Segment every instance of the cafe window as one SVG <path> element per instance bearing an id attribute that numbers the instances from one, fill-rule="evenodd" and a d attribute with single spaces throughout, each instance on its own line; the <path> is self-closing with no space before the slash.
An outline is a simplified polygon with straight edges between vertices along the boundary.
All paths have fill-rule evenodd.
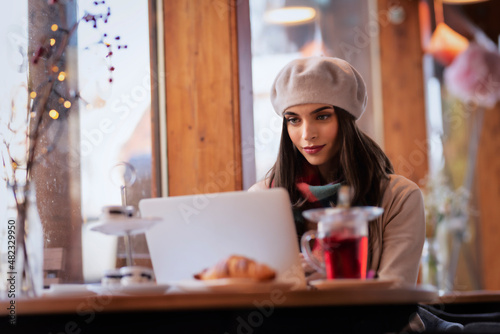
<path id="1" fill-rule="evenodd" d="M 99 42 L 102 37 L 92 25 L 80 25 L 78 32 L 78 63 L 79 87 L 82 98 L 80 104 L 81 208 L 84 225 L 82 239 L 84 267 L 89 270 L 89 279 L 101 277 L 103 269 L 116 267 L 115 256 L 121 263 L 125 257 L 124 247 L 120 239 L 87 230 L 85 226 L 97 221 L 103 206 L 126 204 L 136 208 L 140 199 L 151 197 L 152 173 L 151 91 L 150 46 L 148 16 L 148 0 L 128 2 L 126 6 L 121 5 L 120 1 L 106 1 L 112 12 L 108 23 L 99 31 L 120 41 L 115 47 L 111 63 L 108 57 L 102 57 L 108 47 Z M 134 255 L 136 259 L 149 257 L 144 235 L 133 236 Z M 79 14 L 93 10 L 93 2 L 79 1 Z M 126 186 L 126 198 L 122 198 L 121 186 Z M 98 267 L 94 261 L 99 258 L 104 260 Z M 115 70 L 110 73 L 108 70 L 111 65 Z M 102 247 L 95 247 L 99 239 Z M 103 254 L 104 247 L 107 254 Z"/>
<path id="2" fill-rule="evenodd" d="M 379 17 L 376 6 L 376 1 L 346 0 L 251 0 L 250 11 L 252 42 L 252 70 L 254 99 L 255 151 L 257 180 L 263 179 L 276 160 L 283 120 L 275 114 L 271 105 L 269 92 L 273 81 L 279 70 L 292 59 L 316 55 L 321 55 L 341 58 L 351 63 L 361 74 L 367 83 L 368 93 L 368 105 L 365 113 L 358 123 L 361 129 L 382 145 L 381 110 L 379 73 L 378 34 Z"/>
<path id="3" fill-rule="evenodd" d="M 2 65 L 14 61 L 16 66 L 7 66 L 8 80 L 4 80 L 2 115 L 10 113 L 10 102 L 15 98 L 26 99 L 32 80 L 45 80 L 45 68 L 30 66 L 29 60 L 40 41 L 45 38 L 53 20 L 67 20 L 73 22 L 90 13 L 110 14 L 107 22 L 81 22 L 63 58 L 63 63 L 68 69 L 68 93 L 78 93 L 79 97 L 71 107 L 70 115 L 59 128 L 64 128 L 63 134 L 54 134 L 55 125 L 46 131 L 45 145 L 52 150 L 38 170 L 35 181 L 40 214 L 45 230 L 44 247 L 65 247 L 72 262 L 64 278 L 64 282 L 97 280 L 105 269 L 123 265 L 125 255 L 123 245 L 119 239 L 88 230 L 91 224 L 97 221 L 103 206 L 122 204 L 120 186 L 128 181 L 127 204 L 137 206 L 139 199 L 161 194 L 160 176 L 153 177 L 160 163 L 153 163 L 156 154 L 152 143 L 158 142 L 154 128 L 157 109 L 151 84 L 151 75 L 156 81 L 160 77 L 150 70 L 155 48 L 154 29 L 149 19 L 151 5 L 157 2 L 144 0 L 131 2 L 122 7 L 119 0 L 68 2 L 64 4 L 65 17 L 55 10 L 56 3 L 28 0 L 13 2 L 12 7 L 20 15 L 10 16 L 4 22 L 11 36 L 9 48 L 4 49 Z M 269 88 L 278 70 L 291 59 L 316 54 L 339 57 L 349 61 L 360 71 L 368 84 L 369 104 L 359 125 L 378 142 L 382 141 L 379 112 L 378 88 L 377 34 L 371 30 L 377 23 L 375 1 L 275 1 L 253 0 L 249 2 L 252 36 L 252 67 L 254 102 L 254 130 L 257 179 L 262 179 L 276 158 L 282 120 L 275 115 L 269 101 Z M 299 5 L 312 8 L 315 14 L 308 20 L 292 24 L 275 22 L 267 18 L 269 12 L 283 7 Z M 134 258 L 142 263 L 148 261 L 148 251 L 144 236 L 138 236 L 133 240 Z M 106 58 L 108 50 L 106 42 L 113 41 L 113 55 Z M 40 12 L 49 14 L 41 19 Z M 9 121 L 3 115 L 2 124 Z"/>
<path id="4" fill-rule="evenodd" d="M 41 157 L 35 166 L 33 176 L 40 218 L 44 227 L 44 244 L 46 248 L 63 247 L 66 252 L 66 265 L 62 282 L 94 281 L 99 279 L 104 269 L 115 268 L 126 256 L 120 239 L 88 230 L 90 225 L 98 221 L 103 206 L 122 205 L 124 198 L 120 187 L 126 184 L 126 204 L 136 206 L 140 199 L 150 197 L 159 190 L 153 177 L 152 116 L 156 109 L 152 99 L 150 50 L 155 47 L 150 28 L 148 0 L 129 1 L 125 7 L 120 0 L 92 1 L 71 1 L 67 2 L 27 0 L 9 3 L 9 13 L 1 22 L 5 47 L 0 50 L 0 61 L 2 65 L 0 119 L 2 145 L 17 135 L 16 131 L 26 125 L 28 103 L 32 103 L 30 96 L 46 83 L 49 71 L 58 72 L 57 89 L 49 97 L 52 119 L 44 120 L 39 146 L 42 151 Z M 72 36 L 58 63 L 47 67 L 46 45 L 54 46 L 64 35 Z M 148 252 L 144 236 L 136 236 L 133 243 L 136 258 L 148 261 Z M 0 184 L 2 199 L 0 206 L 4 206 L 4 196 L 8 196 L 5 172 L 0 163 Z M 2 157 L 5 161 L 7 153 L 3 148 Z"/>

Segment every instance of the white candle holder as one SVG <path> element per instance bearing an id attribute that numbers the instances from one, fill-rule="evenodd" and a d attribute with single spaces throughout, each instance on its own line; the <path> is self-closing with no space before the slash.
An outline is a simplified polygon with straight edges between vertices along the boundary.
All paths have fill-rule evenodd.
<path id="1" fill-rule="evenodd" d="M 90 228 L 91 230 L 100 232 L 108 235 L 123 236 L 125 241 L 126 255 L 126 262 L 127 266 L 133 266 L 132 257 L 132 249 L 129 236 L 142 233 L 163 219 L 159 218 L 153 217 L 137 217 L 135 209 L 131 206 L 108 206 L 103 208 L 103 212 L 99 222 Z"/>

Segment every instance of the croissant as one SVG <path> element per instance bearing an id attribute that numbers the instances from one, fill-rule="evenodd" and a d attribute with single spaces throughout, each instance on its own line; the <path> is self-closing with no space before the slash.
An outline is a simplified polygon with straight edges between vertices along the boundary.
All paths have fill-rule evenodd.
<path id="1" fill-rule="evenodd" d="M 276 275 L 275 271 L 266 265 L 245 257 L 243 256 L 233 255 L 225 259 L 220 261 L 213 266 L 205 269 L 199 273 L 194 275 L 194 278 L 201 280 L 209 280 L 225 278 L 249 278 L 261 281 L 265 281 L 274 279 Z"/>

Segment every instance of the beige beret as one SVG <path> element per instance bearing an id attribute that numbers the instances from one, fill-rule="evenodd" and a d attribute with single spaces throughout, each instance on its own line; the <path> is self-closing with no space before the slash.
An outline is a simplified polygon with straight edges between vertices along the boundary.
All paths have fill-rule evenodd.
<path id="1" fill-rule="evenodd" d="M 339 58 L 325 57 L 308 57 L 294 60 L 287 64 L 278 74 L 271 88 L 271 102 L 277 114 L 282 117 L 284 111 L 288 108 L 297 105 L 312 103 L 319 103 L 332 105 L 344 109 L 355 117 L 355 119 L 359 119 L 365 110 L 367 103 L 367 96 L 366 87 L 363 79 L 356 69 L 347 62 Z"/>

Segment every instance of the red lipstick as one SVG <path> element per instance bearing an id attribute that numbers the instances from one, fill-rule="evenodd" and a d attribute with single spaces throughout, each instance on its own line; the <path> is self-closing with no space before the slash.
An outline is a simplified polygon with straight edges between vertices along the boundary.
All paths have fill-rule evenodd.
<path id="1" fill-rule="evenodd" d="M 321 151 L 325 145 L 317 145 L 315 146 L 311 146 L 303 147 L 304 151 L 308 154 L 315 154 Z"/>

